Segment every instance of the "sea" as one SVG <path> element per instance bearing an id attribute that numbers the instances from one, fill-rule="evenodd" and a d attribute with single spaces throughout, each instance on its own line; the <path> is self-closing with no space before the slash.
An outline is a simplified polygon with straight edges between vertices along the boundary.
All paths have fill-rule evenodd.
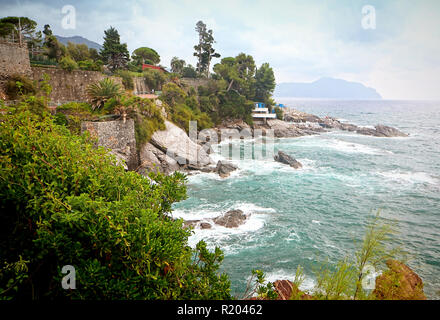
<path id="1" fill-rule="evenodd" d="M 253 269 L 265 271 L 267 281 L 294 278 L 298 265 L 303 268 L 305 279 L 300 288 L 304 290 L 312 290 L 316 283 L 316 272 L 325 263 L 335 264 L 345 258 L 352 259 L 364 236 L 366 224 L 378 211 L 384 222 L 396 223 L 397 233 L 392 236 L 389 246 L 399 248 L 405 253 L 404 260 L 423 280 L 425 293 L 429 299 L 440 299 L 440 101 L 407 101 L 373 100 L 366 101 L 308 100 L 281 98 L 276 101 L 295 109 L 320 116 L 331 116 L 345 122 L 367 127 L 382 124 L 395 127 L 409 134 L 409 137 L 381 138 L 336 130 L 316 135 L 293 138 L 265 139 L 264 152 L 258 152 L 260 138 L 224 141 L 214 146 L 213 160 L 228 159 L 239 167 L 224 180 L 214 173 L 200 173 L 188 177 L 188 199 L 174 204 L 172 216 L 189 220 L 199 219 L 209 221 L 229 210 L 239 209 L 250 216 L 245 223 L 237 228 L 227 228 L 214 224 L 211 229 L 195 229 L 188 243 L 194 247 L 198 241 L 204 240 L 210 248 L 219 247 L 225 252 L 221 270 L 229 275 L 233 296 L 242 298 Z M 303 167 L 297 170 L 274 161 L 272 153 L 282 150 L 302 163 Z M 232 148 L 238 148 L 240 156 L 230 157 Z M 379 274 L 384 270 L 375 270 Z"/>

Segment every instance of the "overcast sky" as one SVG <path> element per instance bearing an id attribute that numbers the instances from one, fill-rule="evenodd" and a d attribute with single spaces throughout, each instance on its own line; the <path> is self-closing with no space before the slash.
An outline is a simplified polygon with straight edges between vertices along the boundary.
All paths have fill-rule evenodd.
<path id="1" fill-rule="evenodd" d="M 360 82 L 375 89 L 386 99 L 440 99 L 440 0 L 288 0 L 284 1 L 276 0 L 264 1 L 248 0 L 186 0 L 176 1 L 166 0 L 76 1 L 50 0 L 44 1 L 0 0 L 0 16 L 18 15 L 27 16 L 37 21 L 41 30 L 44 24 L 50 24 L 55 34 L 65 36 L 79 35 L 102 44 L 104 30 L 111 26 L 115 27 L 121 35 L 121 41 L 127 43 L 130 52 L 141 46 L 153 47 L 161 55 L 161 64 L 168 66 L 172 57 L 177 56 L 194 65 L 193 48 L 198 39 L 194 29 L 197 22 L 202 19 L 212 31 L 216 41 L 215 48 L 223 57 L 236 55 L 241 52 L 251 54 L 258 65 L 268 62 L 274 69 L 277 82 L 310 82 L 325 76 Z M 73 5 L 76 10 L 76 29 L 63 29 L 62 24 L 63 15 L 62 8 L 66 5 Z M 364 29 L 362 25 L 363 14 L 361 9 L 366 5 L 374 6 L 376 15 L 376 29 Z"/>

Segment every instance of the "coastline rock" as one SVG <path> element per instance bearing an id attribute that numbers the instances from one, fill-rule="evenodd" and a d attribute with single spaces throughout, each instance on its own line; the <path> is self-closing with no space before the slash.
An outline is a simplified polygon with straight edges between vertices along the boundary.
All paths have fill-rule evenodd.
<path id="1" fill-rule="evenodd" d="M 376 136 L 377 137 L 407 137 L 408 135 L 395 128 L 383 125 L 377 125 L 376 124 L 375 129 L 367 128 L 362 128 L 358 127 L 356 131 L 359 134 Z"/>
<path id="2" fill-rule="evenodd" d="M 292 282 L 288 280 L 278 280 L 273 283 L 274 287 L 274 289 L 278 295 L 278 299 L 276 300 L 290 300 L 293 296 L 301 300 L 312 300 L 312 296 L 309 295 L 303 292 Z"/>
<path id="3" fill-rule="evenodd" d="M 140 173 L 144 173 L 147 171 L 158 171 L 167 174 L 169 174 L 180 169 L 180 167 L 176 160 L 168 156 L 163 152 L 155 147 L 150 143 L 146 143 L 141 149 L 139 153 L 140 164 L 139 171 Z"/>
<path id="4" fill-rule="evenodd" d="M 421 279 L 411 268 L 399 261 L 395 260 L 388 260 L 386 263 L 389 269 L 381 275 L 376 278 L 376 286 L 373 293 L 379 300 L 426 300 L 426 297 L 423 291 L 423 283 Z"/>
<path id="5" fill-rule="evenodd" d="M 278 138 L 289 137 L 297 137 L 306 135 L 304 132 L 293 124 L 282 120 L 276 119 L 270 119 L 268 120 L 267 121 L 267 126 L 274 131 L 274 137 Z"/>
<path id="6" fill-rule="evenodd" d="M 212 227 L 212 225 L 210 223 L 199 220 L 185 220 L 183 226 L 184 224 L 184 228 L 186 228 L 192 226 L 195 228 L 202 229 L 211 229 Z"/>
<path id="7" fill-rule="evenodd" d="M 244 224 L 248 217 L 248 215 L 244 214 L 243 211 L 238 209 L 239 210 L 231 210 L 227 212 L 223 215 L 214 219 L 213 221 L 217 224 L 223 226 L 227 228 L 236 228 L 241 225 Z"/>
<path id="8" fill-rule="evenodd" d="M 173 158 L 175 160 L 182 166 L 189 163 L 192 164 L 196 164 L 200 166 L 204 166 L 214 163 L 209 156 L 200 145 L 190 139 L 185 131 L 168 121 L 165 121 L 166 129 L 167 130 L 157 131 L 152 135 L 150 143 L 155 147 L 160 150 L 168 156 Z"/>
<path id="9" fill-rule="evenodd" d="M 274 156 L 274 160 L 281 163 L 289 165 L 294 168 L 297 169 L 301 168 L 302 166 L 302 164 L 298 161 L 284 152 L 282 151 L 278 151 L 278 154 Z"/>
<path id="10" fill-rule="evenodd" d="M 284 120 L 290 122 L 320 122 L 321 120 L 322 119 L 317 116 L 312 114 L 310 114 L 293 109 L 289 109 L 284 112 Z"/>
<path id="11" fill-rule="evenodd" d="M 215 166 L 214 172 L 218 173 L 220 177 L 225 178 L 229 176 L 231 172 L 237 169 L 238 167 L 228 162 L 219 160 L 216 167 Z"/>

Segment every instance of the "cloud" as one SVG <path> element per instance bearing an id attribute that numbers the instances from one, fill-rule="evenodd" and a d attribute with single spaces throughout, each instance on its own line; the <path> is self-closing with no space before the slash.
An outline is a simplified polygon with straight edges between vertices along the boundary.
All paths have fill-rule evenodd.
<path id="1" fill-rule="evenodd" d="M 249 0 L 235 1 L 231 0 L 215 1 L 182 0 L 142 1 L 73 1 L 77 11 L 77 30 L 65 30 L 61 28 L 61 9 L 65 0 L 42 1 L 0 2 L 2 15 L 25 15 L 37 20 L 41 27 L 48 22 L 56 35 L 80 35 L 102 44 L 103 31 L 111 25 L 117 28 L 123 42 L 127 42 L 130 52 L 141 46 L 151 46 L 161 54 L 161 64 L 168 65 L 173 56 L 177 56 L 194 65 L 193 48 L 198 39 L 194 29 L 197 21 L 202 20 L 213 30 L 216 41 L 215 48 L 223 57 L 236 55 L 241 52 L 252 54 L 258 65 L 268 61 L 275 70 L 277 82 L 302 81 L 312 81 L 324 76 L 339 77 L 347 80 L 358 81 L 376 89 L 383 97 L 391 99 L 440 99 L 440 91 L 437 87 L 440 73 L 440 2 L 435 0 L 420 0 L 416 4 L 409 0 L 388 1 L 372 0 L 367 2 L 376 8 L 377 30 L 364 30 L 361 25 L 363 0 L 275 1 Z"/>

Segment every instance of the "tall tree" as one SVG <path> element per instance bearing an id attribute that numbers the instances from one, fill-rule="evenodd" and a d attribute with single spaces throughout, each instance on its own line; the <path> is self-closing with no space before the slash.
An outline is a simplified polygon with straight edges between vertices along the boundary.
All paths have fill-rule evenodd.
<path id="1" fill-rule="evenodd" d="M 222 58 L 221 63 L 214 65 L 214 72 L 222 79 L 228 82 L 227 91 L 233 90 L 250 100 L 254 98 L 255 92 L 255 63 L 252 56 L 241 53 L 234 58 L 230 57 Z"/>
<path id="2" fill-rule="evenodd" d="M 54 35 L 46 35 L 44 42 L 45 55 L 50 59 L 53 59 L 57 61 L 60 61 L 62 57 L 66 54 L 66 47 L 61 43 L 60 43 Z"/>
<path id="3" fill-rule="evenodd" d="M 8 30 L 9 29 L 12 34 L 10 34 L 14 39 L 21 43 L 24 41 L 24 38 L 28 38 L 33 39 L 34 35 L 37 24 L 35 21 L 26 17 L 15 17 L 7 17 L 0 19 L 0 29 L 4 29 Z"/>
<path id="4" fill-rule="evenodd" d="M 154 49 L 146 47 L 141 47 L 133 51 L 132 58 L 137 64 L 145 64 L 143 63 L 155 65 L 159 63 L 160 61 L 160 56 Z"/>
<path id="5" fill-rule="evenodd" d="M 198 60 L 197 65 L 197 70 L 201 75 L 205 74 L 209 79 L 209 71 L 212 58 L 216 58 L 220 57 L 220 54 L 215 52 L 213 45 L 215 42 L 213 35 L 213 31 L 207 29 L 206 25 L 202 21 L 198 21 L 195 29 L 199 36 L 199 43 L 194 46 L 195 51 L 193 55 L 197 57 Z"/>
<path id="6" fill-rule="evenodd" d="M 186 62 L 182 59 L 177 58 L 179 57 L 173 57 L 170 64 L 171 66 L 171 71 L 178 74 L 182 75 L 183 70 L 186 64 Z"/>
<path id="7" fill-rule="evenodd" d="M 104 31 L 104 40 L 103 47 L 100 52 L 103 62 L 108 65 L 109 69 L 113 72 L 119 69 L 127 68 L 126 67 L 130 57 L 126 42 L 122 44 L 120 42 L 120 36 L 118 32 L 115 28 L 111 27 Z"/>
<path id="8" fill-rule="evenodd" d="M 90 52 L 88 46 L 85 44 L 76 44 L 69 41 L 66 48 L 67 50 L 67 54 L 71 56 L 76 62 L 83 61 L 91 58 L 90 56 Z"/>
<path id="9" fill-rule="evenodd" d="M 255 77 L 256 81 L 255 88 L 256 86 L 255 95 L 255 100 L 260 101 L 267 102 L 271 96 L 276 86 L 274 73 L 272 68 L 270 67 L 268 63 L 263 63 L 260 68 L 256 72 Z"/>

